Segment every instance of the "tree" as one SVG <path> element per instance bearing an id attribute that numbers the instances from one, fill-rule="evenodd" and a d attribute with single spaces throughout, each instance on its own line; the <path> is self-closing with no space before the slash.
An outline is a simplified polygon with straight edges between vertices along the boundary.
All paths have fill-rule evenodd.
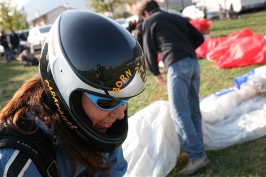
<path id="1" fill-rule="evenodd" d="M 7 30 L 5 31 L 10 31 L 11 29 L 16 30 L 25 29 L 27 25 L 25 22 L 25 15 L 21 12 L 17 10 L 17 5 L 10 0 L 5 0 L 0 2 L 0 24 L 1 28 Z"/>
<path id="2" fill-rule="evenodd" d="M 117 7 L 121 7 L 125 4 L 127 4 L 131 2 L 131 0 L 86 0 L 86 6 L 88 7 L 92 7 L 94 10 L 94 12 L 98 13 L 111 12 L 113 18 L 115 17 L 114 10 Z"/>

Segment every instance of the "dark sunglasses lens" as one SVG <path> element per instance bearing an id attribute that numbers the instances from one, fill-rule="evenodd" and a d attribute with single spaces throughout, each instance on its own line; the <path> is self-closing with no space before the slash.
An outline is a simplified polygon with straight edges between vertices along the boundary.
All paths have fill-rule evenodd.
<path id="1" fill-rule="evenodd" d="M 118 100 L 110 100 L 100 99 L 97 101 L 97 105 L 102 108 L 107 109 L 108 109 L 112 108 L 116 106 L 121 102 Z"/>

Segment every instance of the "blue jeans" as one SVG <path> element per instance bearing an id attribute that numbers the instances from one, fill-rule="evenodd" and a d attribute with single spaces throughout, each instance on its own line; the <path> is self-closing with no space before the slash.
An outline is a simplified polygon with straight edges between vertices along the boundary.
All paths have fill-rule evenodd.
<path id="1" fill-rule="evenodd" d="M 15 60 L 14 55 L 13 49 L 9 47 L 7 48 L 5 48 L 4 51 L 4 55 L 7 61 L 8 62 L 12 60 Z M 8 54 L 8 52 L 10 55 L 10 59 Z"/>
<path id="2" fill-rule="evenodd" d="M 168 68 L 167 79 L 168 87 L 168 97 L 170 105 L 170 110 L 171 116 L 175 123 L 175 125 L 181 145 L 183 150 L 188 153 L 188 160 L 193 161 L 206 156 L 206 153 L 203 146 L 202 120 L 199 104 L 199 100 L 198 93 L 199 95 L 200 77 L 200 68 L 197 59 L 190 58 L 186 58 L 179 61 L 172 63 Z"/>

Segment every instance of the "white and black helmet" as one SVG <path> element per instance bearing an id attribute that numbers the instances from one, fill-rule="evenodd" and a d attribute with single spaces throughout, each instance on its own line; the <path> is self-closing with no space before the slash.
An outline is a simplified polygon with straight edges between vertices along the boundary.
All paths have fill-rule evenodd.
<path id="1" fill-rule="evenodd" d="M 97 131 L 92 128 L 90 119 L 87 116 L 81 106 L 81 94 L 85 92 L 114 99 L 128 99 L 139 94 L 144 91 L 146 76 L 143 52 L 140 46 L 136 40 L 126 29 L 116 22 L 111 19 L 95 13 L 81 10 L 69 10 L 62 13 L 57 19 L 50 30 L 43 47 L 40 60 L 39 71 L 47 94 L 54 107 L 59 113 L 62 119 L 71 130 L 84 142 L 97 150 L 104 152 L 111 152 L 116 150 L 123 142 L 126 138 L 128 129 L 127 110 L 125 113 L 125 118 L 121 120 L 117 120 L 109 130 L 104 134 Z M 101 77 L 97 77 L 97 67 L 100 67 L 104 73 Z"/>

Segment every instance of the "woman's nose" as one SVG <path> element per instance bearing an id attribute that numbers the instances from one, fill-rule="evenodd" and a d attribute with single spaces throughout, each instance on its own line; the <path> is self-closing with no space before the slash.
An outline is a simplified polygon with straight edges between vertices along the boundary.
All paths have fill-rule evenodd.
<path id="1" fill-rule="evenodd" d="M 111 111 L 110 111 L 109 115 L 112 117 L 120 120 L 124 118 L 125 115 L 124 112 L 126 110 L 127 106 L 127 104 L 123 104 L 125 105 L 119 106 L 113 110 Z"/>

